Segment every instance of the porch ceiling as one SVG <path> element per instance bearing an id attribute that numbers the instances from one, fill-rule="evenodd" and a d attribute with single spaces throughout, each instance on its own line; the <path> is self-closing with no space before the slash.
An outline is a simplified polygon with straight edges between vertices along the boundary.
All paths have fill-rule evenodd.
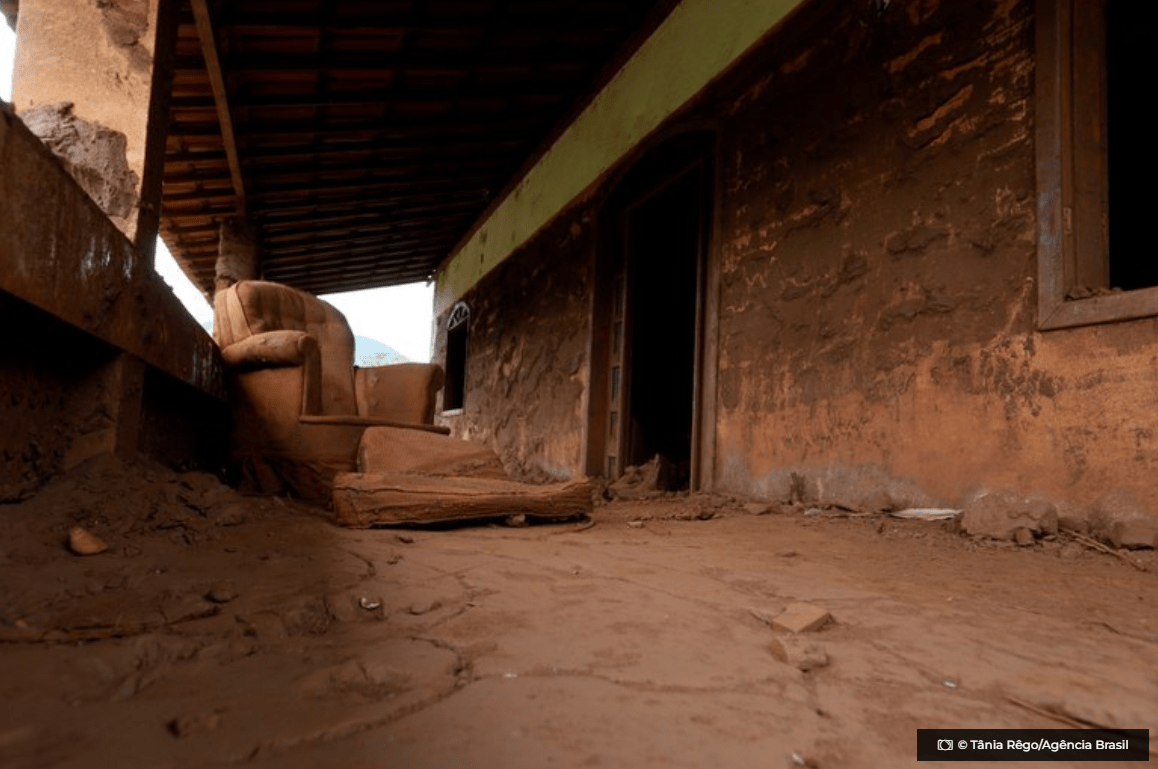
<path id="1" fill-rule="evenodd" d="M 616 69 L 675 4 L 670 0 L 182 0 L 165 162 L 161 232 L 167 245 L 201 289 L 211 292 L 220 220 L 245 212 L 259 230 L 264 276 L 317 294 L 426 280 L 517 173 Z"/>

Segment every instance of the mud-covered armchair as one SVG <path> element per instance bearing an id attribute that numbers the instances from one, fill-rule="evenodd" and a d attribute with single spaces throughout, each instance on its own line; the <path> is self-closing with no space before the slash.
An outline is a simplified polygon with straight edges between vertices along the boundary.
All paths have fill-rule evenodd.
<path id="1" fill-rule="evenodd" d="M 232 414 L 231 463 L 244 490 L 276 493 L 287 489 L 307 499 L 326 499 L 334 473 L 354 471 L 359 441 L 365 428 L 380 425 L 446 432 L 433 424 L 436 393 L 443 384 L 442 368 L 434 364 L 405 363 L 371 368 L 354 368 L 354 337 L 344 316 L 329 304 L 305 292 L 267 281 L 242 281 L 216 293 L 214 334 L 225 362 Z"/>

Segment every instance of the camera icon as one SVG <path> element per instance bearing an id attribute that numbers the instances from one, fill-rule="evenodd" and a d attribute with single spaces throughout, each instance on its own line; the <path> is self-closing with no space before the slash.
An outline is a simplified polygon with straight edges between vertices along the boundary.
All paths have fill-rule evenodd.
<path id="1" fill-rule="evenodd" d="M 944 750 L 952 750 L 954 747 L 953 741 L 948 739 L 939 739 L 937 742 L 937 748 L 939 751 Z"/>

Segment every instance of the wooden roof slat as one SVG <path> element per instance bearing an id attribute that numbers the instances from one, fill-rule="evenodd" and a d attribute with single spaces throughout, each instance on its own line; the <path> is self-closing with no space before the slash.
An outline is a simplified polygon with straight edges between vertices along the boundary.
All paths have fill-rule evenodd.
<path id="1" fill-rule="evenodd" d="M 241 166 L 237 151 L 230 108 L 215 37 L 215 32 L 208 7 L 208 0 L 190 0 L 203 53 L 203 59 L 213 91 L 216 111 L 236 197 L 239 215 L 244 219 L 246 211 L 246 192 L 241 171 Z"/>
<path id="2" fill-rule="evenodd" d="M 182 250 L 184 263 L 204 290 L 211 288 L 218 224 L 247 208 L 262 237 L 265 276 L 308 290 L 332 290 L 427 278 L 567 112 L 569 103 L 593 87 L 592 77 L 610 78 L 612 54 L 630 37 L 638 45 L 640 24 L 655 24 L 656 8 L 671 8 L 676 0 L 181 0 L 170 131 L 165 147 L 162 216 L 166 241 Z"/>

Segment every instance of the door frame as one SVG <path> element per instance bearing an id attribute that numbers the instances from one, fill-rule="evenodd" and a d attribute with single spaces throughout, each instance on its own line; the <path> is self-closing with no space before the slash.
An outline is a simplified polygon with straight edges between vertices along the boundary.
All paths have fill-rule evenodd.
<path id="1" fill-rule="evenodd" d="M 666 135 L 637 157 L 611 184 L 596 214 L 597 228 L 593 286 L 586 461 L 587 474 L 608 477 L 607 455 L 608 443 L 614 439 L 621 450 L 630 407 L 619 416 L 618 435 L 610 436 L 611 388 L 611 347 L 616 280 L 624 279 L 622 331 L 625 352 L 619 385 L 624 401 L 630 401 L 630 293 L 624 223 L 631 212 L 699 167 L 701 199 L 700 241 L 696 258 L 696 285 L 693 385 L 690 489 L 701 490 L 711 476 L 714 462 L 716 365 L 718 341 L 717 271 L 713 268 L 718 228 L 718 191 L 717 134 L 714 130 L 697 127 Z M 622 474 L 623 466 L 621 460 L 615 474 Z"/>

